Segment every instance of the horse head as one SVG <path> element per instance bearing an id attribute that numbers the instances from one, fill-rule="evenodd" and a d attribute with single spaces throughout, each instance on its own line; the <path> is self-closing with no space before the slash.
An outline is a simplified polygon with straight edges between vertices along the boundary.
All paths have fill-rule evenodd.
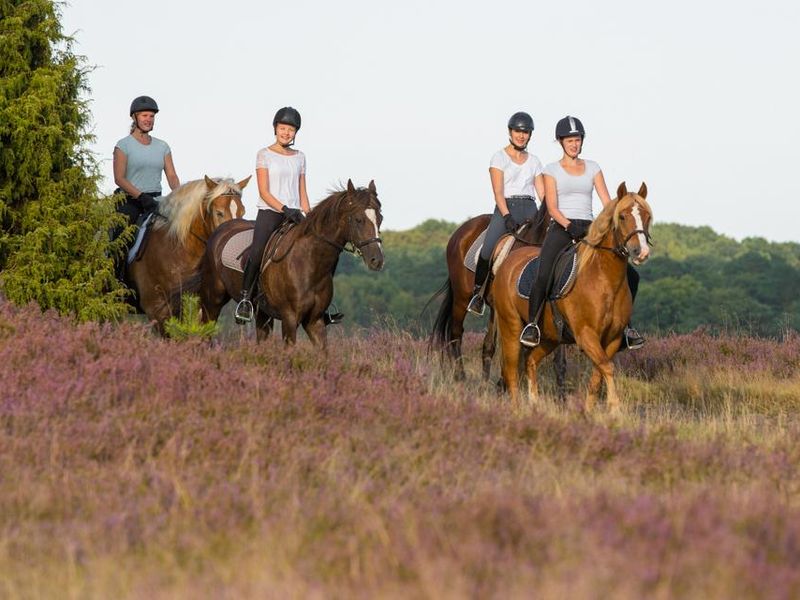
<path id="1" fill-rule="evenodd" d="M 209 234 L 226 221 L 243 217 L 245 210 L 241 198 L 243 190 L 251 178 L 251 175 L 237 183 L 227 179 L 219 180 L 210 179 L 206 174 L 204 178 L 207 189 L 206 201 L 204 207 L 203 219 Z"/>
<path id="2" fill-rule="evenodd" d="M 617 198 L 613 215 L 613 226 L 617 243 L 620 253 L 631 257 L 634 264 L 639 265 L 646 261 L 650 254 L 649 239 L 649 230 L 652 218 L 652 212 L 646 200 L 647 192 L 647 185 L 643 182 L 637 193 L 628 192 L 624 181 L 619 186 L 617 192 Z"/>
<path id="3" fill-rule="evenodd" d="M 347 226 L 346 238 L 360 255 L 369 269 L 378 271 L 383 267 L 384 257 L 380 235 L 380 228 L 383 218 L 381 212 L 381 204 L 378 199 L 374 180 L 370 181 L 367 188 L 356 188 L 351 180 L 347 181 L 346 198 L 343 204 L 343 210 L 347 217 Z"/>

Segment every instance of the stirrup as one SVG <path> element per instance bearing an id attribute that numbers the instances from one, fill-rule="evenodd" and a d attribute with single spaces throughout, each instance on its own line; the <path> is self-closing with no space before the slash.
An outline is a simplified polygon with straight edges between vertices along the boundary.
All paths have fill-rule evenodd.
<path id="1" fill-rule="evenodd" d="M 234 316 L 236 323 L 240 324 L 244 324 L 248 323 L 252 320 L 254 311 L 252 303 L 246 296 L 240 300 L 235 309 Z"/>
<path id="2" fill-rule="evenodd" d="M 538 324 L 533 322 L 527 324 L 521 333 L 519 340 L 522 345 L 532 348 L 538 346 L 541 340 L 541 333 Z"/>
<path id="3" fill-rule="evenodd" d="M 344 314 L 340 312 L 329 313 L 328 311 L 323 314 L 323 320 L 325 325 L 338 324 L 342 322 L 344 318 Z"/>
<path id="4" fill-rule="evenodd" d="M 477 316 L 483 316 L 485 311 L 485 303 L 483 298 L 481 294 L 477 292 L 471 299 L 467 307 L 467 311 Z"/>
<path id="5" fill-rule="evenodd" d="M 624 330 L 624 341 L 627 349 L 632 350 L 639 349 L 643 347 L 645 343 L 645 339 L 631 326 L 627 326 Z"/>

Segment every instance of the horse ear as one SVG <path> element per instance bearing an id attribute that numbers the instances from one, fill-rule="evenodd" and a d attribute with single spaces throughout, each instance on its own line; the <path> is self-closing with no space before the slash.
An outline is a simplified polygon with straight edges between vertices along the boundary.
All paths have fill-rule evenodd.
<path id="1" fill-rule="evenodd" d="M 356 191 L 351 179 L 348 179 L 347 186 L 347 192 L 351 194 L 356 192 L 354 191 Z"/>
<path id="2" fill-rule="evenodd" d="M 626 187 L 626 183 L 623 181 L 619 186 L 617 192 L 617 198 L 618 200 L 622 198 L 626 195 L 628 194 L 627 188 Z"/>
<path id="3" fill-rule="evenodd" d="M 642 183 L 638 192 L 638 195 L 644 199 L 646 199 L 647 195 L 647 187 L 645 182 L 642 182 Z"/>
<path id="4" fill-rule="evenodd" d="M 218 184 L 213 180 L 206 175 L 204 175 L 204 177 L 207 187 L 210 191 L 216 188 Z"/>
<path id="5" fill-rule="evenodd" d="M 244 189 L 250 180 L 252 176 L 253 175 L 251 175 L 236 184 L 237 186 L 240 190 Z"/>
<path id="6" fill-rule="evenodd" d="M 369 184 L 368 185 L 368 189 L 372 194 L 376 194 L 376 187 L 374 181 L 375 180 L 370 180 Z"/>

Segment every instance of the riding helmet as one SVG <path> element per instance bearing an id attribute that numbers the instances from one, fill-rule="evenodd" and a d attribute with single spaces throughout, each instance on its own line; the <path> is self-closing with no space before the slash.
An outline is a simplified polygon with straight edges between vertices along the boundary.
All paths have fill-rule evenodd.
<path id="1" fill-rule="evenodd" d="M 135 98 L 132 102 L 130 108 L 130 113 L 131 117 L 135 113 L 145 111 L 150 111 L 157 114 L 159 111 L 158 105 L 154 99 L 148 96 L 143 95 Z"/>
<path id="2" fill-rule="evenodd" d="M 585 137 L 585 130 L 581 121 L 577 117 L 567 116 L 557 122 L 555 130 L 555 135 L 556 139 L 560 139 L 566 137 L 576 136 Z"/>
<path id="3" fill-rule="evenodd" d="M 513 130 L 531 133 L 534 129 L 534 123 L 532 118 L 527 112 L 515 112 L 510 118 L 508 122 L 508 129 Z"/>
<path id="4" fill-rule="evenodd" d="M 299 112 L 292 107 L 288 106 L 282 108 L 277 111 L 273 119 L 273 128 L 275 128 L 279 123 L 293 126 L 299 131 L 301 124 L 301 117 Z"/>

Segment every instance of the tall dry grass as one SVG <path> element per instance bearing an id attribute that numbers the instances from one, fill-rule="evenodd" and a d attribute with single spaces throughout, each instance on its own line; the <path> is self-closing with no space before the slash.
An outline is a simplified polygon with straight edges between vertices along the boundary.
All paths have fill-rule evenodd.
<path id="1" fill-rule="evenodd" d="M 377 332 L 349 338 L 336 333 L 326 358 L 305 343 L 288 352 L 278 343 L 179 344 L 152 338 L 142 326 L 75 325 L 52 314 L 1 305 L 0 318 L 0 596 L 11 598 L 379 597 L 788 598 L 800 595 L 800 489 L 797 403 L 800 396 L 800 339 L 776 342 L 697 335 L 652 340 L 644 350 L 618 359 L 625 412 L 618 420 L 600 413 L 588 419 L 575 410 L 586 378 L 585 363 L 572 351 L 569 403 L 558 406 L 547 372 L 543 384 L 551 400 L 514 411 L 491 385 L 478 382 L 478 338 L 467 338 L 469 381 L 455 383 L 426 352 L 424 343 L 397 332 Z"/>

